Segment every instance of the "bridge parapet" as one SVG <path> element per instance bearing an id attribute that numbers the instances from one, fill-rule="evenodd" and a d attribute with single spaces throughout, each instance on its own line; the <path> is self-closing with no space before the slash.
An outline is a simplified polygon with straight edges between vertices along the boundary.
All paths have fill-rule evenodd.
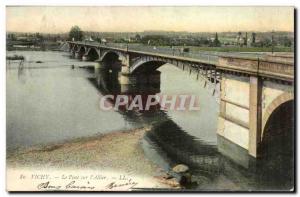
<path id="1" fill-rule="evenodd" d="M 264 58 L 265 60 L 284 62 L 294 63 L 294 55 L 293 53 L 277 52 L 278 53 L 270 54 L 266 54 L 266 56 Z"/>
<path id="2" fill-rule="evenodd" d="M 226 56 L 219 56 L 219 62 L 218 60 L 217 68 L 221 69 L 222 70 L 227 70 L 245 73 L 252 75 L 264 77 L 274 78 L 277 79 L 290 82 L 293 82 L 294 78 L 294 65 L 292 62 L 280 61 L 272 61 L 259 58 L 256 59 L 252 58 L 230 57 Z"/>
<path id="3" fill-rule="evenodd" d="M 262 55 L 252 54 L 251 57 L 247 57 L 251 54 L 238 53 L 234 54 L 230 53 L 226 53 L 196 52 L 198 53 L 192 52 L 183 53 L 173 48 L 136 45 L 132 45 L 115 43 L 108 43 L 104 44 L 93 42 L 69 42 L 74 50 L 78 50 L 83 47 L 89 48 L 93 47 L 103 51 L 103 53 L 108 50 L 112 50 L 125 57 L 130 56 L 127 61 L 123 61 L 127 58 L 121 58 L 124 63 L 129 66 L 133 63 L 133 59 L 137 60 L 146 56 L 148 56 L 166 59 L 168 61 L 174 61 L 172 60 L 182 61 L 199 64 L 215 65 L 219 71 L 224 71 L 228 70 L 236 72 L 241 74 L 245 74 L 264 77 L 290 82 L 294 82 L 294 64 L 292 61 L 293 56 L 284 54 L 285 55 Z"/>
<path id="4" fill-rule="evenodd" d="M 258 60 L 256 59 L 248 59 L 232 57 L 227 57 L 223 56 L 225 57 L 219 57 L 218 65 L 217 66 L 218 68 L 226 70 L 239 71 L 243 68 L 244 72 L 251 74 L 256 74 L 258 70 Z"/>
<path id="5" fill-rule="evenodd" d="M 293 63 L 283 62 L 278 62 L 280 61 L 275 62 L 260 60 L 259 63 L 259 71 L 258 71 L 260 75 L 276 76 L 280 78 L 281 79 L 285 79 L 289 81 L 293 81 L 294 77 L 294 65 Z"/>

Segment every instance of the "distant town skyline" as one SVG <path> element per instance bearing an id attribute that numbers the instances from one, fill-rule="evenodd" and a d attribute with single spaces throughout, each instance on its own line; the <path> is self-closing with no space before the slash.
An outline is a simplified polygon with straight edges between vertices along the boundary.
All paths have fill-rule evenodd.
<path id="1" fill-rule="evenodd" d="M 6 9 L 6 30 L 10 32 L 25 32 L 32 33 L 36 32 L 47 33 L 65 33 L 69 31 L 72 26 L 77 25 L 84 31 L 105 32 L 138 32 L 149 31 L 200 32 L 222 32 L 255 31 L 264 32 L 273 31 L 285 31 L 294 32 L 294 7 L 204 7 L 199 7 L 195 6 L 191 7 L 122 7 L 69 7 L 57 6 L 59 7 L 45 6 L 41 7 L 37 6 L 20 6 L 14 7 L 9 5 Z"/>

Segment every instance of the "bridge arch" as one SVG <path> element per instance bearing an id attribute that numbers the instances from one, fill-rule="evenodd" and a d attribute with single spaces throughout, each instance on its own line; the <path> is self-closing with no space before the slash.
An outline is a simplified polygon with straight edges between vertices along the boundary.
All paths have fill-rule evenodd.
<path id="1" fill-rule="evenodd" d="M 104 66 L 104 67 L 112 69 L 121 70 L 122 62 L 122 60 L 120 60 L 122 57 L 122 55 L 114 51 L 109 50 L 109 51 L 104 52 L 104 53 L 100 59 L 102 62 Z"/>
<path id="2" fill-rule="evenodd" d="M 86 51 L 85 47 L 83 46 L 78 46 L 78 51 L 77 52 L 81 53 L 79 54 L 84 54 Z"/>
<path id="3" fill-rule="evenodd" d="M 70 52 L 72 48 L 70 43 L 66 42 L 64 42 L 60 44 L 59 49 L 62 51 L 69 51 Z"/>
<path id="4" fill-rule="evenodd" d="M 130 68 L 130 73 L 134 74 L 137 73 L 149 73 L 153 72 L 163 65 L 167 63 L 168 62 L 156 60 L 152 60 L 144 61 L 146 60 L 142 60 L 137 62 L 132 66 Z"/>
<path id="5" fill-rule="evenodd" d="M 286 92 L 277 97 L 268 107 L 262 121 L 262 128 L 261 141 L 259 149 L 259 153 L 262 158 L 268 160 L 276 158 L 283 157 L 290 155 L 290 159 L 293 150 L 294 128 L 294 97 L 292 93 L 288 93 Z M 281 158 L 280 158 L 282 160 L 286 160 Z"/>
<path id="6" fill-rule="evenodd" d="M 262 120 L 262 129 L 261 140 L 262 140 L 264 133 L 265 128 L 268 121 L 273 113 L 278 108 L 283 104 L 289 101 L 294 101 L 294 95 L 291 93 L 286 92 L 280 95 L 272 101 L 272 103 L 267 107 Z"/>
<path id="7" fill-rule="evenodd" d="M 100 58 L 99 53 L 98 53 L 96 48 L 92 47 L 93 48 L 89 48 L 86 53 L 85 55 L 87 56 L 89 60 L 94 61 L 99 59 Z"/>
<path id="8" fill-rule="evenodd" d="M 294 164 L 294 156 L 293 158 L 294 150 L 294 100 L 292 94 L 284 93 L 276 98 L 273 102 L 268 108 L 268 112 L 265 116 L 263 121 L 265 121 L 262 132 L 261 140 L 258 151 L 259 151 L 260 160 L 259 161 L 262 166 L 265 166 L 263 171 L 261 172 L 265 177 L 269 177 L 272 173 L 272 177 L 276 177 L 284 184 L 290 184 L 291 178 L 293 174 Z"/>
<path id="9" fill-rule="evenodd" d="M 76 52 L 78 49 L 79 45 L 73 44 L 69 46 L 73 47 L 70 49 L 74 52 Z"/>

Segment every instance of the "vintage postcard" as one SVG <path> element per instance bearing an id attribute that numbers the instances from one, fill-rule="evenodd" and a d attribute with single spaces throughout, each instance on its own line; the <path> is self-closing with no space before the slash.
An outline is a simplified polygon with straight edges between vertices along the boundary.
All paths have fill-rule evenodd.
<path id="1" fill-rule="evenodd" d="M 6 6 L 6 187 L 8 192 L 37 191 L 41 192 L 58 191 L 122 191 L 126 192 L 147 191 L 194 191 L 203 192 L 244 191 L 278 191 L 293 192 L 295 188 L 295 134 L 294 129 L 295 107 L 295 93 L 294 56 L 295 46 L 294 7 L 249 6 L 239 7 L 163 6 L 122 6 L 20 6 Z"/>

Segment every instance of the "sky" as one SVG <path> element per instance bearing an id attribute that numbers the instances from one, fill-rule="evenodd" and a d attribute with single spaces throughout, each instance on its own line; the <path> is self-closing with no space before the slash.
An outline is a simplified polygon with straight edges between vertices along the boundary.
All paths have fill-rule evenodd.
<path id="1" fill-rule="evenodd" d="M 199 7 L 195 6 L 185 7 L 93 7 L 74 7 L 24 6 L 12 7 L 8 6 L 6 9 L 6 23 L 7 31 L 20 32 L 62 33 L 68 32 L 72 26 L 77 25 L 84 31 L 111 32 L 138 32 L 150 30 L 173 31 L 204 32 L 253 31 L 294 31 L 294 7 L 211 7 Z"/>

